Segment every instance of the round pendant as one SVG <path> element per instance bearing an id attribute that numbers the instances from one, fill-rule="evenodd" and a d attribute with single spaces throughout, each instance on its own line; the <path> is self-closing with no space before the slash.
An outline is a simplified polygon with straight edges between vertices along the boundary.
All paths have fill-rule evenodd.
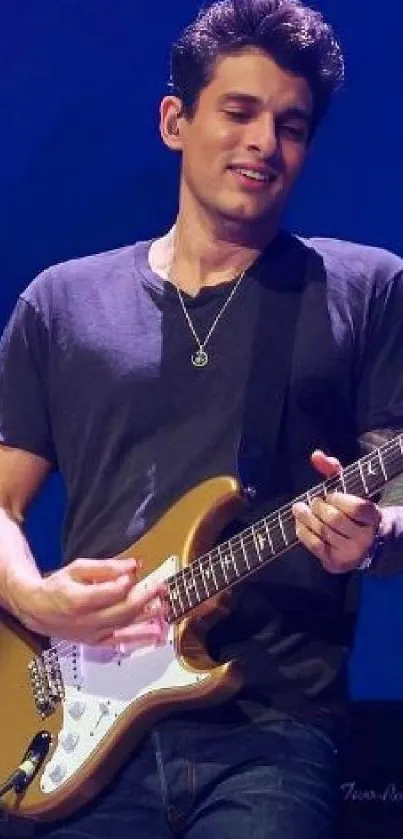
<path id="1" fill-rule="evenodd" d="M 193 354 L 191 358 L 193 366 L 197 368 L 203 368 L 208 365 L 209 359 L 208 355 L 204 349 L 200 348 L 195 354 Z"/>

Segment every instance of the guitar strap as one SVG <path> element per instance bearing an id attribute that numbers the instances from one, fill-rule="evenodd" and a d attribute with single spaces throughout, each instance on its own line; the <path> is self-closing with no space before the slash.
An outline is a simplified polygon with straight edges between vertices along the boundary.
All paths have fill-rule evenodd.
<path id="1" fill-rule="evenodd" d="M 270 250 L 262 255 L 255 268 L 260 287 L 260 299 L 253 345 L 249 378 L 247 383 L 243 427 L 238 453 L 238 473 L 242 487 L 251 489 L 254 509 L 269 498 L 279 495 L 284 487 L 279 483 L 281 479 L 276 464 L 282 420 L 285 410 L 296 332 L 303 293 L 307 283 L 316 278 L 323 282 L 323 264 L 321 258 L 314 250 L 292 235 L 282 232 L 274 246 L 274 253 Z"/>
<path id="2" fill-rule="evenodd" d="M 261 287 L 260 306 L 257 317 L 255 337 L 252 350 L 250 373 L 247 385 L 243 429 L 238 452 L 238 474 L 242 487 L 253 489 L 251 502 L 238 520 L 238 527 L 248 525 L 289 498 L 289 488 L 287 484 L 287 462 L 282 463 L 282 424 L 286 417 L 287 398 L 295 348 L 295 340 L 304 291 L 309 285 L 318 287 L 326 282 L 326 273 L 321 256 L 311 247 L 299 239 L 288 234 L 281 234 L 281 242 L 272 260 L 263 255 L 256 268 Z M 351 574 L 344 577 L 345 592 L 344 612 L 346 633 L 351 635 L 354 627 L 357 608 L 359 603 L 361 574 Z M 318 299 L 315 288 L 312 300 Z M 318 316 L 319 306 L 311 317 Z M 300 433 L 298 428 L 290 431 L 296 434 Z"/>

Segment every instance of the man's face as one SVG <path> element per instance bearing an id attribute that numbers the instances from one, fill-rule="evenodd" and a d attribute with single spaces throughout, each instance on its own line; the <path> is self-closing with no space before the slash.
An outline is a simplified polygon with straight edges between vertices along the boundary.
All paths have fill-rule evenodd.
<path id="1" fill-rule="evenodd" d="M 313 108 L 313 98 L 308 84 L 305 80 L 282 69 L 267 55 L 254 48 L 218 60 L 212 81 L 201 93 L 195 113 L 190 119 L 181 116 L 180 125 L 183 158 L 182 177 L 182 190 L 208 213 L 215 217 L 255 225 L 267 219 L 277 220 L 305 160 Z"/>

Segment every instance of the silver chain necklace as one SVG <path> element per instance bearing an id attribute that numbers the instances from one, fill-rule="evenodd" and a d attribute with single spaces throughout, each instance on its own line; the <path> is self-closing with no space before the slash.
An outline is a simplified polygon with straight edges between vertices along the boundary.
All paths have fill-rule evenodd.
<path id="1" fill-rule="evenodd" d="M 182 293 L 179 287 L 174 283 L 185 318 L 198 347 L 197 351 L 191 354 L 191 362 L 194 367 L 200 369 L 206 367 L 209 362 L 209 356 L 206 350 L 206 347 L 225 312 L 235 295 L 246 273 L 246 268 L 241 274 L 238 279 L 230 294 L 218 313 L 203 341 L 200 340 L 185 304 Z"/>

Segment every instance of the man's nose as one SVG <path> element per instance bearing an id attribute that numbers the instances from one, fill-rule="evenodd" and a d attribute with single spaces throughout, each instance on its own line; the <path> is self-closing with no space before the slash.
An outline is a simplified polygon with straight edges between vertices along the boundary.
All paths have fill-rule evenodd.
<path id="1" fill-rule="evenodd" d="M 278 140 L 275 121 L 273 117 L 264 114 L 255 120 L 248 128 L 248 134 L 246 139 L 247 147 L 251 150 L 257 151 L 263 156 L 267 158 L 274 157 L 278 150 Z"/>

